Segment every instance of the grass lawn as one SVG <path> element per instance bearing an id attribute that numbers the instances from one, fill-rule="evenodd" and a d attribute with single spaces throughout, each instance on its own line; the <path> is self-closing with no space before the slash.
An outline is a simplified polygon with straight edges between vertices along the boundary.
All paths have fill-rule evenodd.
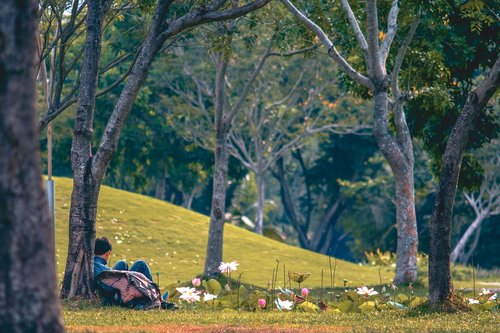
<path id="1" fill-rule="evenodd" d="M 64 306 L 64 318 L 68 332 L 184 332 L 188 331 L 205 332 L 386 332 L 498 332 L 500 328 L 500 314 L 487 312 L 472 312 L 452 314 L 432 313 L 424 313 L 392 310 L 392 311 L 366 313 L 322 313 L 318 314 L 310 313 L 269 311 L 249 312 L 238 312 L 234 310 L 214 311 L 198 309 L 187 309 L 174 312 L 156 310 L 140 311 L 117 308 L 105 308 L 95 305 L 72 303 Z"/>

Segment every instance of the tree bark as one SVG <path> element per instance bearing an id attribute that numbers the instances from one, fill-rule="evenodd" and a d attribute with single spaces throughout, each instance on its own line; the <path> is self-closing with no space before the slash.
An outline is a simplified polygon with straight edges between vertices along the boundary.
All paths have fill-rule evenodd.
<path id="1" fill-rule="evenodd" d="M 218 272 L 218 268 L 223 256 L 223 242 L 224 220 L 227 180 L 229 151 L 228 153 L 227 138 L 222 132 L 217 141 L 215 152 L 215 166 L 210 221 L 204 274 L 208 276 L 213 276 Z"/>
<path id="2" fill-rule="evenodd" d="M 470 225 L 462 236 L 453 250 L 450 259 L 451 263 L 455 263 L 461 254 L 464 253 L 465 247 L 470 238 L 470 236 L 471 238 L 481 225 L 481 224 L 484 220 L 484 217 L 485 216 L 481 215 L 476 217 L 472 224 Z"/>
<path id="3" fill-rule="evenodd" d="M 93 277 L 93 256 L 95 233 L 95 222 L 97 211 L 97 203 L 102 177 L 96 177 L 92 173 L 92 157 L 91 142 L 93 130 L 93 122 L 95 99 L 98 77 L 98 69 L 101 49 L 102 27 L 106 6 L 106 1 L 88 0 L 87 29 L 84 58 L 81 73 L 81 80 L 71 152 L 71 156 L 73 175 L 73 188 L 70 213 L 68 253 L 61 293 L 62 298 L 72 298 L 76 296 L 86 298 L 92 298 L 91 281 Z"/>
<path id="4" fill-rule="evenodd" d="M 451 235 L 451 226 L 453 209 L 462 159 L 471 132 L 474 128 L 476 119 L 500 85 L 500 58 L 498 58 L 487 76 L 480 84 L 477 89 L 470 93 L 465 104 L 462 112 L 456 122 L 447 143 L 444 154 L 439 186 L 430 226 L 429 283 L 429 300 L 433 306 L 443 304 L 449 299 L 453 288 L 450 271 Z"/>
<path id="5" fill-rule="evenodd" d="M 46 194 L 42 186 L 38 133 L 36 122 L 36 79 L 37 63 L 36 56 L 38 25 L 38 1 L 17 1 L 8 0 L 0 2 L 0 256 L 2 260 L 2 267 L 0 271 L 0 332 L 64 332 L 60 314 L 60 304 L 57 296 L 54 237 L 52 225 L 49 216 Z"/>
<path id="6" fill-rule="evenodd" d="M 417 281 L 417 265 L 418 243 L 418 235 L 415 208 L 414 182 L 413 171 L 413 164 L 395 172 L 396 202 L 397 238 L 397 251 L 396 272 L 394 280 L 394 284 L 399 284 Z"/>

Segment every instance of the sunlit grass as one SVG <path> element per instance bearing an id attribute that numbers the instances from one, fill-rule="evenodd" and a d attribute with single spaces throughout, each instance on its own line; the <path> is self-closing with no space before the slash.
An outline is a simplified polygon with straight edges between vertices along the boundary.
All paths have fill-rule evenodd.
<path id="1" fill-rule="evenodd" d="M 364 313 L 322 313 L 318 314 L 310 313 L 269 311 L 249 312 L 238 312 L 234 310 L 215 311 L 193 308 L 170 312 L 157 310 L 145 311 L 130 310 L 116 307 L 106 308 L 95 305 L 77 305 L 65 304 L 64 309 L 64 319 L 69 332 L 79 330 L 85 327 L 91 332 L 96 327 L 127 327 L 129 331 L 148 331 L 147 326 L 158 325 L 187 325 L 202 326 L 208 328 L 212 326 L 225 326 L 227 331 L 235 327 L 279 329 L 314 329 L 331 332 L 337 328 L 348 331 L 365 332 L 470 332 L 498 332 L 499 314 L 487 312 L 472 312 L 452 314 L 430 313 L 392 310 L 391 311 Z"/>
<path id="2" fill-rule="evenodd" d="M 102 186 L 98 209 L 97 236 L 106 236 L 113 242 L 112 263 L 120 259 L 125 259 L 130 262 L 140 259 L 147 260 L 154 274 L 160 272 L 160 285 L 189 280 L 203 271 L 209 219 L 208 217 L 156 199 Z M 321 282 L 321 270 L 324 269 L 324 284 L 329 286 L 328 257 L 271 240 L 226 223 L 224 239 L 224 260 L 238 260 L 240 264 L 238 272 L 243 272 L 242 281 L 263 287 L 267 286 L 276 265 L 276 258 L 280 261 L 279 279 L 282 280 L 284 263 L 286 271 L 311 272 L 311 276 L 302 286 L 317 287 Z M 65 178 L 56 178 L 56 247 L 58 275 L 62 278 L 67 252 L 68 228 L 68 219 L 72 180 Z M 380 280 L 378 268 L 364 267 L 337 259 L 336 277 L 337 285 L 341 284 L 342 279 L 348 279 L 351 286 L 363 284 L 378 284 Z M 388 283 L 393 277 L 393 269 L 384 267 L 381 272 L 383 283 Z"/>
<path id="3" fill-rule="evenodd" d="M 160 272 L 160 286 L 181 281 L 188 281 L 203 271 L 209 219 L 208 217 L 169 203 L 152 198 L 103 186 L 101 191 L 98 209 L 97 226 L 97 236 L 107 236 L 113 243 L 111 264 L 120 259 L 125 259 L 130 262 L 140 259 L 146 260 L 151 267 L 155 279 L 155 273 Z M 237 273 L 243 272 L 242 281 L 262 287 L 266 287 L 271 279 L 273 269 L 276 265 L 276 259 L 280 261 L 278 281 L 283 281 L 283 263 L 286 271 L 310 272 L 311 276 L 301 286 L 315 288 L 321 286 L 321 270 L 324 270 L 324 286 L 330 286 L 328 257 L 302 249 L 274 241 L 238 227 L 226 223 L 224 239 L 224 261 L 238 260 L 240 264 Z M 67 253 L 68 225 L 72 180 L 67 178 L 56 178 L 56 248 L 58 277 L 62 278 Z M 348 286 L 374 285 L 382 283 L 387 284 L 393 277 L 393 267 L 370 267 L 337 260 L 335 284 L 339 288 L 343 283 L 343 278 L 349 280 Z M 454 270 L 461 279 L 455 279 L 455 286 L 459 288 L 472 288 L 470 268 L 457 267 Z M 426 275 L 424 262 L 422 274 Z"/>

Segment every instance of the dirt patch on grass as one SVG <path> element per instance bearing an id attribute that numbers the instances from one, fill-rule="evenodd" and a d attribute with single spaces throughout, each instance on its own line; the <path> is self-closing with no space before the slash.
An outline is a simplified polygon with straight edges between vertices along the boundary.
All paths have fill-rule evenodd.
<path id="1" fill-rule="evenodd" d="M 111 326 L 107 327 L 93 326 L 71 326 L 67 327 L 67 332 L 90 333 L 119 333 L 123 332 L 134 333 L 142 332 L 163 333 L 175 333 L 186 332 L 199 333 L 203 332 L 214 333 L 224 332 L 231 333 L 233 332 L 238 333 L 272 333 L 294 333 L 303 332 L 307 333 L 324 332 L 353 332 L 352 328 L 348 327 L 321 326 L 307 327 L 274 327 L 268 326 L 244 327 L 240 327 L 220 325 L 211 325 L 207 326 L 193 325 L 149 325 L 145 326 Z"/>

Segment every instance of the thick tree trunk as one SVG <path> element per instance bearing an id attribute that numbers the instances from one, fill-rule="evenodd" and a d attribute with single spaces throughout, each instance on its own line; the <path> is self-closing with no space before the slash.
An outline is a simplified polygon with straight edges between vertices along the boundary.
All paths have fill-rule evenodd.
<path id="1" fill-rule="evenodd" d="M 414 182 L 413 169 L 413 154 L 411 140 L 402 109 L 395 110 L 395 114 L 399 113 L 399 117 L 396 117 L 397 139 L 389 133 L 388 114 L 388 97 L 385 87 L 381 87 L 381 90 L 375 93 L 374 128 L 373 132 L 378 146 L 380 150 L 388 162 L 395 177 L 396 196 L 395 200 L 396 208 L 397 238 L 398 236 L 397 249 L 397 257 L 396 272 L 394 280 L 394 284 L 402 284 L 417 281 L 417 275 L 418 236 L 415 209 Z M 403 106 L 397 105 L 395 109 Z"/>
<path id="2" fill-rule="evenodd" d="M 413 173 L 413 165 L 406 169 L 400 170 L 395 177 L 396 189 L 396 209 L 397 231 L 397 253 L 396 272 L 394 280 L 394 284 L 399 284 L 417 281 L 417 265 L 418 243 L 418 235 L 415 210 L 414 180 Z"/>
<path id="3" fill-rule="evenodd" d="M 77 173 L 74 174 L 73 190 L 71 201 L 69 228 L 70 232 L 69 239 L 68 253 L 64 278 L 61 293 L 61 298 L 72 298 L 76 297 L 93 298 L 93 293 L 91 281 L 93 280 L 93 256 L 95 235 L 96 233 L 95 225 L 97 210 L 97 204 L 100 186 L 100 182 L 95 182 L 87 168 L 84 176 Z"/>
<path id="4" fill-rule="evenodd" d="M 471 225 L 470 225 L 462 236 L 453 250 L 451 254 L 451 258 L 450 259 L 451 263 L 455 263 L 459 257 L 464 251 L 466 245 L 469 240 L 474 234 L 484 220 L 484 215 L 480 215 L 475 218 L 475 219 Z"/>
<path id="5" fill-rule="evenodd" d="M 262 172 L 258 172 L 257 174 L 256 172 L 257 194 L 257 211 L 256 218 L 256 233 L 260 235 L 264 234 L 263 233 L 264 213 L 264 204 L 265 198 L 263 173 Z"/>
<path id="6" fill-rule="evenodd" d="M 451 230 L 452 215 L 462 160 L 470 133 L 474 128 L 477 117 L 498 88 L 500 81 L 500 57 L 495 63 L 487 77 L 483 80 L 476 90 L 470 93 L 462 112 L 457 120 L 448 140 L 444 154 L 439 186 L 437 193 L 430 230 L 429 281 L 429 299 L 432 305 L 436 306 L 447 301 L 453 290 L 450 271 Z"/>
<path id="7" fill-rule="evenodd" d="M 89 0 L 88 5 L 86 43 L 81 75 L 81 79 L 71 153 L 73 176 L 73 189 L 70 213 L 68 254 L 61 292 L 61 297 L 66 298 L 79 297 L 92 298 L 91 281 L 93 277 L 93 254 L 95 234 L 95 222 L 99 190 L 102 178 L 95 178 L 91 171 L 92 159 L 91 142 L 93 130 L 93 120 L 101 45 L 102 27 L 106 4 L 98 0 Z"/>
<path id="8" fill-rule="evenodd" d="M 38 1 L 17 1 L 8 0 L 0 2 L 0 257 L 2 261 L 0 272 L 0 332 L 64 332 L 60 314 L 60 306 L 56 289 L 57 280 L 55 266 L 54 236 L 48 210 L 47 198 L 42 186 L 38 133 L 36 122 L 36 55 Z"/>

